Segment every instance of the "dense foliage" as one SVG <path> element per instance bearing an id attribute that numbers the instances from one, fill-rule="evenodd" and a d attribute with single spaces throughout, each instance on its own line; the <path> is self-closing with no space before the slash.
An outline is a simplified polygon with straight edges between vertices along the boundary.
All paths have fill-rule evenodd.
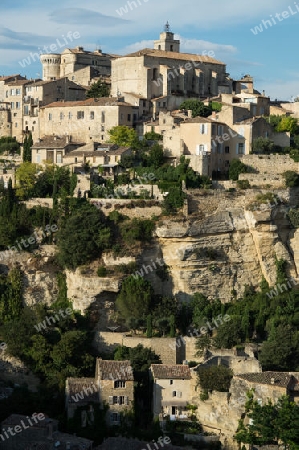
<path id="1" fill-rule="evenodd" d="M 91 85 L 89 89 L 86 94 L 86 98 L 94 98 L 109 97 L 110 95 L 110 86 L 106 83 L 100 79 L 96 82 L 91 84 Z"/>

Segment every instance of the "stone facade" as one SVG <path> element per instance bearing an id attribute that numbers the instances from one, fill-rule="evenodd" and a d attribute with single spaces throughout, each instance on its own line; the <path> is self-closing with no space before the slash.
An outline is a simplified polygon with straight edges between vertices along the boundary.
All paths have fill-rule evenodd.
<path id="1" fill-rule="evenodd" d="M 92 141 L 99 142 L 106 142 L 109 138 L 108 131 L 115 126 L 122 125 L 132 127 L 134 120 L 137 119 L 138 113 L 134 107 L 127 103 L 120 101 L 116 98 L 102 98 L 98 99 L 88 99 L 84 101 L 76 102 L 57 102 L 41 108 L 41 113 L 40 130 L 41 136 L 54 135 L 70 135 L 73 141 L 88 143 Z"/>
<path id="2" fill-rule="evenodd" d="M 117 346 L 122 345 L 131 348 L 137 347 L 140 344 L 147 348 L 151 348 L 160 358 L 163 364 L 177 364 L 177 359 L 175 343 L 176 342 L 175 338 L 146 338 L 138 335 L 134 336 L 127 335 L 123 333 L 100 331 L 95 336 L 94 344 L 98 352 L 107 352 L 112 353 Z"/>
<path id="3" fill-rule="evenodd" d="M 160 365 L 152 364 L 150 368 L 150 373 L 153 380 L 153 413 L 154 417 L 159 417 L 163 418 L 169 416 L 174 419 L 182 419 L 188 417 L 188 413 L 187 406 L 190 400 L 191 394 L 191 371 L 187 365 Z"/>
<path id="4" fill-rule="evenodd" d="M 195 98 L 218 94 L 219 86 L 227 82 L 226 65 L 210 56 L 180 53 L 178 40 L 174 40 L 174 34 L 168 30 L 160 34 L 160 40 L 156 41 L 154 49 L 144 49 L 116 59 L 112 61 L 112 77 L 111 81 L 112 95 L 130 95 L 134 94 L 151 101 L 150 108 L 145 114 L 155 114 L 162 110 L 169 110 L 177 108 L 185 98 Z"/>
<path id="5" fill-rule="evenodd" d="M 66 48 L 61 54 L 43 54 L 40 58 L 43 68 L 43 80 L 48 81 L 57 79 L 74 73 L 75 72 L 87 67 L 91 67 L 97 70 L 100 75 L 110 75 L 111 71 L 111 60 L 115 58 L 115 56 L 104 53 L 99 49 L 94 52 L 87 51 L 82 47 L 79 46 L 73 49 Z"/>

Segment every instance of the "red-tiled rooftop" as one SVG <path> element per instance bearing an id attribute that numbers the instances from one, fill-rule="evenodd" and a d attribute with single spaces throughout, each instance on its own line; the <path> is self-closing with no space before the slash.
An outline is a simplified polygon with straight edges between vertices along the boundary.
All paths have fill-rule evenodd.
<path id="1" fill-rule="evenodd" d="M 85 100 L 79 101 L 59 101 L 51 103 L 41 108 L 63 107 L 89 106 L 132 106 L 130 103 L 118 101 L 117 97 L 111 98 L 113 97 L 103 97 L 101 98 L 96 98 L 98 99 L 90 98 Z"/>
<path id="2" fill-rule="evenodd" d="M 237 374 L 237 377 L 253 383 L 272 385 L 274 386 L 287 388 L 292 380 L 295 385 L 296 380 L 292 375 L 286 372 L 277 372 L 267 371 L 269 372 Z"/>
<path id="3" fill-rule="evenodd" d="M 130 381 L 134 381 L 133 372 L 130 361 L 126 360 L 122 361 L 104 360 L 97 358 L 97 367 L 100 380 L 117 380 Z"/>
<path id="4" fill-rule="evenodd" d="M 156 364 L 152 364 L 151 369 L 153 373 L 155 379 L 191 379 L 191 373 L 190 368 L 186 365 L 174 365 Z"/>

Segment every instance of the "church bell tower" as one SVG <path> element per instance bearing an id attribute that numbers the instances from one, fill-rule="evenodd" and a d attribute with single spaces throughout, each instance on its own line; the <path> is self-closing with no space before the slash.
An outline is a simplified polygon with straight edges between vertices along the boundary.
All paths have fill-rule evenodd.
<path id="1" fill-rule="evenodd" d="M 167 22 L 162 33 L 160 33 L 160 39 L 154 42 L 154 49 L 157 50 L 172 52 L 180 52 L 180 40 L 175 40 L 174 37 L 174 33 L 171 32 L 169 23 Z"/>

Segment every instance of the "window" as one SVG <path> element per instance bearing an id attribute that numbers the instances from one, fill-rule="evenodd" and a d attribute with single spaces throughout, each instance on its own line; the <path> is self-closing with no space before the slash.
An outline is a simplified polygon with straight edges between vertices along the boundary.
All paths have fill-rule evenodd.
<path id="1" fill-rule="evenodd" d="M 16 124 L 15 122 L 15 128 L 19 127 L 18 126 L 17 122 Z"/>
<path id="2" fill-rule="evenodd" d="M 119 423 L 120 419 L 119 414 L 117 413 L 111 413 L 110 415 L 110 419 L 111 423 Z"/>
<path id="3" fill-rule="evenodd" d="M 208 132 L 208 128 L 207 124 L 200 124 L 200 134 L 207 134 Z"/>
<path id="4" fill-rule="evenodd" d="M 101 135 L 101 140 L 104 140 L 104 135 Z"/>
<path id="5" fill-rule="evenodd" d="M 60 150 L 58 153 L 57 151 L 56 158 L 56 163 L 62 163 L 62 153 Z"/>
<path id="6" fill-rule="evenodd" d="M 62 111 L 60 114 L 60 120 L 63 120 L 64 118 L 64 114 Z"/>
<path id="7" fill-rule="evenodd" d="M 243 155 L 245 154 L 245 150 L 244 143 L 238 143 L 237 146 L 237 154 L 238 154 L 241 155 L 239 154 Z"/>
<path id="8" fill-rule="evenodd" d="M 84 119 L 84 111 L 77 111 L 77 119 Z"/>
<path id="9" fill-rule="evenodd" d="M 230 152 L 230 148 L 231 147 L 227 146 L 225 148 L 225 154 L 229 154 Z"/>
<path id="10" fill-rule="evenodd" d="M 126 396 L 109 396 L 109 405 L 117 405 L 115 404 L 122 405 L 127 405 L 129 404 L 128 397 Z"/>
<path id="11" fill-rule="evenodd" d="M 170 51 L 173 52 L 173 45 L 170 45 Z"/>
<path id="12" fill-rule="evenodd" d="M 20 102 L 16 102 L 16 109 L 20 109 Z"/>
<path id="13" fill-rule="evenodd" d="M 69 112 L 68 115 L 68 119 L 71 120 L 72 118 L 72 112 Z"/>
<path id="14" fill-rule="evenodd" d="M 223 144 L 218 143 L 217 146 L 217 152 L 218 154 L 222 154 L 223 152 Z"/>
<path id="15" fill-rule="evenodd" d="M 49 113 L 48 116 L 48 120 L 51 121 L 52 119 L 52 113 Z"/>
<path id="16" fill-rule="evenodd" d="M 16 89 L 16 95 L 21 95 L 21 90 L 20 89 Z"/>
<path id="17" fill-rule="evenodd" d="M 34 126 L 32 126 L 32 133 L 34 130 Z"/>
<path id="18" fill-rule="evenodd" d="M 94 120 L 94 111 L 91 111 L 90 114 L 90 120 Z"/>
<path id="19" fill-rule="evenodd" d="M 105 121 L 105 114 L 104 110 L 101 114 L 101 122 L 104 123 Z"/>
<path id="20" fill-rule="evenodd" d="M 125 381 L 117 380 L 114 383 L 114 388 L 125 388 L 126 386 L 126 385 Z"/>
<path id="21" fill-rule="evenodd" d="M 36 157 L 36 163 L 40 164 L 39 163 L 41 162 L 40 158 L 41 159 L 39 154 L 37 154 Z"/>
<path id="22" fill-rule="evenodd" d="M 220 125 L 218 127 L 218 135 L 222 136 L 221 135 L 223 134 L 223 127 L 224 126 Z"/>
<path id="23" fill-rule="evenodd" d="M 16 94 L 16 90 L 15 89 L 11 89 L 10 94 L 11 96 L 15 96 Z"/>
<path id="24" fill-rule="evenodd" d="M 130 123 L 131 119 L 131 114 L 128 114 L 127 117 L 127 121 L 129 121 Z"/>
<path id="25" fill-rule="evenodd" d="M 146 107 L 146 102 L 147 101 L 143 100 L 143 107 Z"/>
<path id="26" fill-rule="evenodd" d="M 8 98 L 9 94 L 8 96 L 9 92 L 10 91 L 6 91 L 6 98 Z"/>
<path id="27" fill-rule="evenodd" d="M 153 71 L 153 81 L 157 80 L 158 71 L 157 68 L 154 68 Z"/>
<path id="28" fill-rule="evenodd" d="M 104 132 L 105 130 L 105 126 L 103 124 L 101 127 L 101 131 Z"/>
<path id="29" fill-rule="evenodd" d="M 217 133 L 217 127 L 214 123 L 212 126 L 212 135 L 216 135 Z"/>
<path id="30" fill-rule="evenodd" d="M 11 102 L 11 109 L 14 109 L 14 102 Z"/>
<path id="31" fill-rule="evenodd" d="M 178 391 L 173 391 L 172 396 L 175 397 L 181 398 L 182 396 L 182 392 Z"/>
<path id="32" fill-rule="evenodd" d="M 121 120 L 123 120 L 124 116 L 122 112 L 120 115 Z"/>
<path id="33" fill-rule="evenodd" d="M 173 383 L 173 380 L 170 380 L 170 385 L 174 384 Z"/>
<path id="34" fill-rule="evenodd" d="M 26 105 L 24 107 L 24 115 L 28 115 L 29 113 L 29 107 L 30 106 Z"/>

